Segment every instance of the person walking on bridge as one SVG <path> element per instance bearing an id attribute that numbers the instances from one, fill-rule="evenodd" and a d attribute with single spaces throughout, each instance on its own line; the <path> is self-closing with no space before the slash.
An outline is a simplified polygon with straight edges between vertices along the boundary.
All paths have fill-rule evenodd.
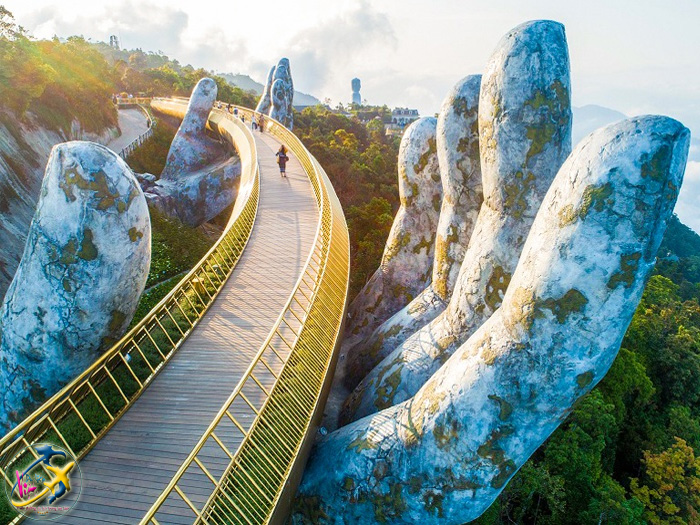
<path id="1" fill-rule="evenodd" d="M 258 123 L 258 127 L 260 132 L 263 133 L 264 131 L 265 120 L 263 114 L 261 114 Z"/>
<path id="2" fill-rule="evenodd" d="M 286 163 L 289 159 L 287 154 L 287 150 L 285 146 L 281 145 L 277 153 L 276 154 L 281 176 L 286 178 Z"/>

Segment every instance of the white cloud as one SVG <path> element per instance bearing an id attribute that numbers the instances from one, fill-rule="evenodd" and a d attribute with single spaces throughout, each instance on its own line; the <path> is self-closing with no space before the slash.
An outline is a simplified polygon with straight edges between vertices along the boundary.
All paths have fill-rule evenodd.
<path id="1" fill-rule="evenodd" d="M 94 4 L 89 10 L 71 10 L 51 5 L 39 8 L 22 17 L 20 22 L 28 27 L 36 38 L 66 37 L 72 35 L 81 35 L 97 41 L 106 41 L 111 34 L 118 35 L 123 48 L 130 49 L 140 48 L 146 51 L 161 51 L 184 64 L 190 63 L 194 66 L 220 70 L 238 67 L 247 60 L 248 52 L 242 38 L 233 38 L 228 30 L 214 23 L 207 25 L 194 22 L 192 16 L 182 8 L 162 4 L 156 1 L 138 1 L 130 0 L 110 5 Z"/>
<path id="2" fill-rule="evenodd" d="M 184 36 L 189 24 L 189 15 L 183 10 L 146 1 L 138 2 L 127 1 L 108 6 L 97 6 L 87 12 L 65 9 L 65 6 L 45 6 L 25 16 L 20 22 L 27 25 L 33 35 L 39 38 L 50 38 L 55 35 L 62 37 L 73 35 L 82 35 L 86 37 L 105 41 L 111 33 L 118 35 L 125 47 L 156 51 L 163 50 L 166 54 L 176 52 L 183 47 Z"/>
<path id="3" fill-rule="evenodd" d="M 378 53 L 383 54 L 395 48 L 397 43 L 393 28 L 387 15 L 374 10 L 364 1 L 359 5 L 324 21 L 315 27 L 301 29 L 288 40 L 286 55 L 290 60 L 296 86 L 303 91 L 328 94 L 333 98 L 350 99 L 350 79 L 373 67 L 368 63 L 368 57 Z"/>

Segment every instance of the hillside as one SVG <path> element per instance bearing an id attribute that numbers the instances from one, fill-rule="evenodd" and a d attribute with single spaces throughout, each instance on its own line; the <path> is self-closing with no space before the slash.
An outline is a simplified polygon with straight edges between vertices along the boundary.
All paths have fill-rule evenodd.
<path id="1" fill-rule="evenodd" d="M 11 13 L 0 7 L 0 247 L 0 300 L 11 282 L 24 250 L 27 232 L 35 211 L 46 163 L 53 145 L 70 140 L 89 140 L 105 144 L 119 134 L 116 109 L 111 100 L 113 94 L 120 91 L 139 92 L 158 95 L 188 95 L 198 80 L 210 74 L 205 70 L 182 66 L 160 54 L 112 50 L 108 45 L 90 43 L 79 37 L 71 37 L 66 40 L 33 40 L 16 25 Z M 163 221 L 153 221 L 154 251 L 149 286 L 174 277 L 191 267 L 212 242 L 202 231 L 190 231 L 181 224 L 171 225 Z M 135 170 L 159 173 L 178 124 L 163 121 L 152 138 L 129 160 Z M 230 85 L 219 77 L 219 99 L 248 106 L 255 106 L 256 97 Z M 144 296 L 139 316 L 170 288 L 162 287 Z M 181 238 L 191 239 L 187 245 L 197 247 L 183 258 L 167 246 L 177 246 Z"/>
<path id="2" fill-rule="evenodd" d="M 161 53 L 145 52 L 140 49 L 129 50 L 113 48 L 103 42 L 89 44 L 104 58 L 110 70 L 110 80 L 113 93 L 124 92 L 136 95 L 151 96 L 189 96 L 196 83 L 203 77 L 211 77 L 217 82 L 219 100 L 253 108 L 257 102 L 257 95 L 231 85 L 222 77 L 202 68 L 195 69 L 192 65 L 182 65 L 177 61 Z"/>
<path id="3" fill-rule="evenodd" d="M 117 127 L 117 112 L 110 100 L 112 89 L 108 64 L 83 39 L 75 37 L 63 42 L 57 40 L 33 41 L 15 24 L 11 14 L 4 9 L 0 9 L 0 127 L 0 247 L 0 299 L 4 296 L 21 258 L 29 225 L 34 214 L 45 167 L 51 148 L 58 143 L 76 139 L 91 140 L 105 144 L 119 133 Z"/>

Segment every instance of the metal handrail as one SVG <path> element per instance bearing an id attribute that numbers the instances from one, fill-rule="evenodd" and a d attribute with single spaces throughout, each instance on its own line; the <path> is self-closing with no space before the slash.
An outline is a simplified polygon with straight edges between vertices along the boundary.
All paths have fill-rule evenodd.
<path id="1" fill-rule="evenodd" d="M 260 181 L 255 142 L 250 130 L 238 120 L 226 116 L 225 112 L 215 110 L 210 114 L 209 125 L 216 129 L 238 149 L 241 160 L 241 177 L 238 194 L 230 219 L 220 238 L 187 275 L 135 326 L 82 373 L 53 396 L 0 440 L 0 471 L 11 488 L 14 482 L 6 474 L 8 468 L 26 459 L 21 453 L 26 448 L 35 453 L 29 445 L 43 441 L 59 442 L 78 459 L 82 458 L 122 416 L 163 368 L 212 304 L 236 265 L 249 239 L 258 210 Z M 167 101 L 153 102 L 170 110 Z M 184 108 L 177 107 L 176 116 L 184 116 Z M 13 522 L 18 522 L 23 518 L 19 515 Z"/>
<path id="2" fill-rule="evenodd" d="M 116 97 L 116 103 L 118 106 L 121 105 L 127 106 L 139 104 L 148 104 L 153 99 L 150 97 L 130 97 L 132 98 L 124 97 Z"/>
<path id="3" fill-rule="evenodd" d="M 232 393 L 180 468 L 140 523 L 159 525 L 158 514 L 164 510 L 180 513 L 189 510 L 195 523 L 213 524 L 224 523 L 258 524 L 283 521 L 286 517 L 318 426 L 331 381 L 345 314 L 349 275 L 349 243 L 347 226 L 340 203 L 324 170 L 296 136 L 278 122 L 266 116 L 266 131 L 281 140 L 300 161 L 311 183 L 319 210 L 319 218 L 313 246 L 294 290 L 268 336 Z M 201 479 L 212 484 L 212 493 L 203 504 L 197 505 L 197 494 L 189 494 L 185 476 L 193 484 Z M 213 454 L 215 447 L 229 463 L 221 475 L 214 475 Z M 238 106 L 238 112 L 250 122 L 253 112 Z M 235 443 L 226 444 L 225 434 Z"/>

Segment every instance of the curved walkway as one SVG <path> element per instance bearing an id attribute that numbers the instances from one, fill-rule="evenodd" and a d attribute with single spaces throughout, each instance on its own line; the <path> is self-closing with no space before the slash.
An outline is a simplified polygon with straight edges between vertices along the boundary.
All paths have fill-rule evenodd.
<path id="1" fill-rule="evenodd" d="M 259 210 L 249 243 L 233 273 L 207 314 L 152 384 L 106 435 L 80 463 L 83 479 L 82 493 L 76 507 L 59 522 L 73 525 L 109 523 L 129 524 L 138 523 L 188 455 L 234 388 L 268 334 L 294 288 L 312 246 L 318 220 L 318 210 L 309 179 L 295 157 L 287 165 L 288 179 L 280 178 L 274 155 L 280 144 L 272 137 L 255 133 L 259 159 L 261 181 Z M 177 508 L 172 508 L 164 523 L 190 523 Z M 200 495 L 205 501 L 211 491 L 211 485 L 202 487 Z M 226 465 L 226 458 L 222 458 L 222 470 Z"/>
<path id="2" fill-rule="evenodd" d="M 148 121 L 142 109 L 135 107 L 136 108 L 118 109 L 118 123 L 121 131 L 121 135 L 109 142 L 106 146 L 114 151 L 118 153 L 141 135 L 148 130 Z"/>

